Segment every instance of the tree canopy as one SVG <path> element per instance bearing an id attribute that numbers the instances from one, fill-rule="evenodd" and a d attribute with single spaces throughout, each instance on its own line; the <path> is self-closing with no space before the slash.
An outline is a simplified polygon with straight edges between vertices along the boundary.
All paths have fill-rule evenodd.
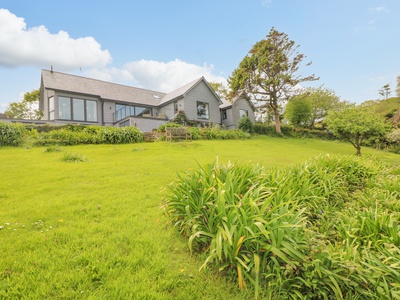
<path id="1" fill-rule="evenodd" d="M 39 99 L 40 93 L 38 89 L 25 93 L 22 101 L 18 102 L 11 102 L 8 107 L 5 111 L 5 115 L 11 118 L 22 119 L 40 120 L 43 116 L 43 112 L 38 109 Z"/>
<path id="2" fill-rule="evenodd" d="M 312 109 L 311 113 L 310 124 L 309 124 L 311 128 L 314 128 L 315 124 L 323 120 L 327 115 L 328 111 L 334 110 L 338 108 L 340 103 L 340 100 L 333 90 L 321 87 L 315 88 L 308 88 L 305 90 L 305 94 L 308 100 L 310 101 Z"/>
<path id="3" fill-rule="evenodd" d="M 292 95 L 298 84 L 302 82 L 309 81 L 318 80 L 315 75 L 303 76 L 297 74 L 305 55 L 298 52 L 299 45 L 295 45 L 295 42 L 289 39 L 287 35 L 272 28 L 264 40 L 258 41 L 240 63 L 228 80 L 231 90 L 235 93 L 244 91 L 261 104 L 256 106 L 263 108 L 268 107 L 273 111 L 275 124 L 277 133 L 281 133 L 279 116 L 281 107 Z M 310 65 L 310 62 L 305 65 Z"/>
<path id="4" fill-rule="evenodd" d="M 286 106 L 284 115 L 287 120 L 293 125 L 297 127 L 300 126 L 308 126 L 312 115 L 312 106 L 310 100 L 306 97 L 300 95 L 291 99 Z"/>
<path id="5" fill-rule="evenodd" d="M 328 130 L 330 130 L 337 136 L 350 142 L 357 150 L 357 155 L 361 155 L 361 147 L 363 142 L 371 138 L 382 136 L 387 132 L 390 126 L 385 122 L 384 118 L 373 112 L 365 106 L 346 105 L 341 108 L 343 109 L 328 112 L 328 116 L 325 119 Z"/>

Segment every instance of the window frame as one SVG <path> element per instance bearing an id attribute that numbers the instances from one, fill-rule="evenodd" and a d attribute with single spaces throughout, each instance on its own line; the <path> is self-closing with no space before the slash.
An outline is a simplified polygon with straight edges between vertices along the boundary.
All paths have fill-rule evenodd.
<path id="1" fill-rule="evenodd" d="M 209 120 L 210 118 L 210 116 L 209 103 L 200 101 L 197 101 L 196 103 L 197 119 L 202 120 Z M 200 105 L 205 105 L 205 108 L 202 109 L 207 113 L 198 114 L 201 112 L 199 108 Z"/>
<path id="2" fill-rule="evenodd" d="M 239 109 L 239 118 L 246 117 L 248 117 L 248 110 L 243 109 Z"/>
<path id="3" fill-rule="evenodd" d="M 86 99 L 75 97 L 65 96 L 59 95 L 57 100 L 58 102 L 58 119 L 63 120 L 79 122 L 98 123 L 98 103 L 96 100 Z M 88 103 L 94 103 L 93 112 L 93 118 L 88 119 Z M 68 105 L 65 111 L 66 112 L 66 117 L 62 117 L 61 104 L 62 100 L 69 104 Z M 79 102 L 83 103 L 80 111 L 75 110 Z M 81 116 L 78 120 L 76 116 L 77 116 L 79 112 L 83 112 L 83 119 Z"/>
<path id="4" fill-rule="evenodd" d="M 48 116 L 49 120 L 54 120 L 55 118 L 55 105 L 54 96 L 52 96 L 48 98 L 48 114 L 49 114 Z"/>

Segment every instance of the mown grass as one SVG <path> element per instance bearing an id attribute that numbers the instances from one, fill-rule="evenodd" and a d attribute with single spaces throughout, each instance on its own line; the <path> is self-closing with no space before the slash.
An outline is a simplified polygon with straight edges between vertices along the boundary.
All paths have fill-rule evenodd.
<path id="1" fill-rule="evenodd" d="M 260 137 L 252 140 L 143 143 L 123 145 L 94 145 L 61 147 L 61 152 L 46 151 L 46 148 L 0 148 L 0 232 L 0 299 L 248 299 L 253 295 L 238 291 L 236 283 L 227 280 L 211 270 L 199 272 L 202 261 L 189 254 L 186 241 L 178 237 L 174 229 L 166 226 L 167 220 L 160 208 L 160 203 L 165 193 L 164 188 L 181 172 L 218 158 L 221 163 L 229 161 L 254 162 L 266 166 L 285 166 L 303 161 L 321 153 L 342 154 L 353 154 L 353 146 L 341 143 L 312 140 L 298 140 Z M 392 164 L 400 164 L 399 156 L 365 148 L 364 154 L 376 154 Z M 63 159 L 66 153 L 73 153 L 88 160 L 70 162 Z"/>

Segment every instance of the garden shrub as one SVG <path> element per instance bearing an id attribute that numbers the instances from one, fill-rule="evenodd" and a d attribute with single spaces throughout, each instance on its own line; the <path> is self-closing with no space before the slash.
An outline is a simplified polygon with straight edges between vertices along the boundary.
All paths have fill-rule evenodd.
<path id="1" fill-rule="evenodd" d="M 135 127 L 102 127 L 99 129 L 100 135 L 99 139 L 101 143 L 112 144 L 116 144 L 133 143 L 142 142 L 144 138 L 143 134 L 140 130 Z"/>
<path id="2" fill-rule="evenodd" d="M 0 122 L 0 146 L 18 146 L 22 144 L 25 136 L 29 133 L 28 132 L 24 125 L 17 123 L 16 124 L 12 123 L 8 123 Z"/>
<path id="3" fill-rule="evenodd" d="M 182 235 L 187 237 L 190 250 L 200 254 L 204 261 L 203 268 L 210 264 L 230 276 L 235 276 L 240 288 L 250 287 L 254 292 L 256 300 L 261 295 L 268 299 L 393 299 L 398 298 L 398 286 L 400 270 L 400 236 L 397 231 L 400 220 L 400 175 L 390 173 L 386 166 L 372 158 L 361 158 L 353 156 L 333 156 L 325 155 L 284 170 L 264 169 L 256 165 L 244 164 L 207 164 L 180 176 L 171 185 L 163 206 L 172 223 Z"/>
<path id="4" fill-rule="evenodd" d="M 65 128 L 61 128 L 63 129 L 55 130 L 51 131 L 40 134 L 35 142 L 35 146 L 61 145 L 66 146 L 70 145 L 87 144 L 94 144 L 97 142 L 96 138 L 93 134 L 83 131 L 72 131 Z"/>
<path id="5" fill-rule="evenodd" d="M 219 126 L 214 126 L 210 128 L 200 128 L 199 131 L 201 139 L 211 140 L 216 139 L 221 139 L 225 140 L 230 139 L 246 139 L 250 138 L 250 134 L 246 133 L 241 130 L 237 129 L 232 130 L 220 129 Z"/>
<path id="6" fill-rule="evenodd" d="M 41 133 L 35 142 L 35 146 L 60 145 L 96 144 L 111 144 L 134 143 L 143 141 L 143 133 L 139 131 L 136 127 L 110 127 L 75 125 L 67 125 L 60 129 Z"/>
<path id="7" fill-rule="evenodd" d="M 252 122 L 249 117 L 245 116 L 246 117 L 241 117 L 238 122 L 238 129 L 239 129 L 245 132 L 249 133 L 253 133 L 254 129 L 254 126 Z"/>
<path id="8" fill-rule="evenodd" d="M 175 123 L 170 122 L 166 123 L 157 128 L 158 133 L 159 132 L 161 132 L 165 133 L 165 128 L 170 127 L 183 127 L 183 125 L 176 123 Z"/>

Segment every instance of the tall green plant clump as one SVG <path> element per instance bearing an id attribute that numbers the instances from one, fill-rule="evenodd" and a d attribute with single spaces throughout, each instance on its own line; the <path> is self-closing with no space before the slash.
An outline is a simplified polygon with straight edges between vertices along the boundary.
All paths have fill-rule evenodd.
<path id="1" fill-rule="evenodd" d="M 28 132 L 23 124 L 10 124 L 2 122 L 0 122 L 0 146 L 18 146 L 22 144 L 25 136 L 26 136 Z"/>
<path id="2" fill-rule="evenodd" d="M 400 209 L 399 176 L 384 174 L 386 169 L 370 160 L 348 157 L 323 156 L 306 163 L 285 170 L 271 169 L 266 170 L 256 165 L 208 164 L 181 176 L 171 185 L 164 207 L 172 223 L 187 239 L 191 252 L 202 253 L 204 260 L 203 269 L 209 264 L 237 279 L 240 288 L 248 288 L 255 292 L 255 298 L 284 299 L 394 299 L 398 296 L 400 267 L 398 263 L 400 256 L 398 225 L 400 221 Z"/>

